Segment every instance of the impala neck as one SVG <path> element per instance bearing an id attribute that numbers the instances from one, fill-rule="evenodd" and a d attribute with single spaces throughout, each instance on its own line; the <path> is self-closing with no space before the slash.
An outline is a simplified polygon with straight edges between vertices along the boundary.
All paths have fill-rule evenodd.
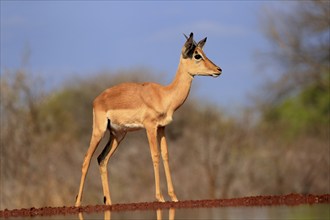
<path id="1" fill-rule="evenodd" d="M 170 84 L 166 87 L 169 93 L 168 97 L 170 97 L 170 103 L 169 105 L 173 112 L 183 104 L 188 96 L 193 78 L 193 76 L 189 74 L 189 73 L 185 67 L 184 59 L 181 57 L 177 72 L 174 79 L 171 84 Z"/>

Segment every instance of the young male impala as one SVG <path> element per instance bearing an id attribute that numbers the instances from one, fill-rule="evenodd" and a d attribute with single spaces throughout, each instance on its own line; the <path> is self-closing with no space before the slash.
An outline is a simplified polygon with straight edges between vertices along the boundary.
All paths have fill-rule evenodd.
<path id="1" fill-rule="evenodd" d="M 111 204 L 110 194 L 108 181 L 107 166 L 108 162 L 127 132 L 145 128 L 149 143 L 153 164 L 155 179 L 156 199 L 161 202 L 165 201 L 160 190 L 159 163 L 159 153 L 158 146 L 159 144 L 162 157 L 167 181 L 168 193 L 172 201 L 178 201 L 173 188 L 168 160 L 167 145 L 165 135 L 165 126 L 171 122 L 174 111 L 178 109 L 184 102 L 188 96 L 193 78 L 198 75 L 218 77 L 223 71 L 205 56 L 203 49 L 207 37 L 197 43 L 193 39 L 193 32 L 188 38 L 186 35 L 186 41 L 182 49 L 180 60 L 177 72 L 173 82 L 166 86 L 150 82 L 142 83 L 123 83 L 107 89 L 98 96 L 93 103 L 93 129 L 90 144 L 82 165 L 82 175 L 78 194 L 76 200 L 75 206 L 80 206 L 85 179 L 90 163 L 91 158 L 100 141 L 108 129 L 110 133 L 109 141 L 97 159 L 99 164 L 104 196 L 104 202 L 107 206 Z"/>

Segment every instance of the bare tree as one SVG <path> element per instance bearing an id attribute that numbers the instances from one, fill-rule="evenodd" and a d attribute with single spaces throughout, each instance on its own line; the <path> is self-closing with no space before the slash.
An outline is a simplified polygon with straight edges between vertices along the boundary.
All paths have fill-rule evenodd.
<path id="1" fill-rule="evenodd" d="M 265 85 L 268 96 L 264 97 L 267 103 L 277 103 L 290 96 L 296 94 L 308 85 L 315 84 L 324 89 L 329 86 L 328 84 L 329 80 L 323 80 L 329 78 L 330 56 L 330 43 L 329 39 L 330 27 L 330 9 L 328 1 L 317 0 L 319 1 L 301 1 L 293 3 L 289 11 L 274 9 L 268 9 L 261 19 L 263 29 L 272 46 L 270 52 L 266 54 L 268 60 L 268 64 L 273 64 L 278 72 L 271 77 L 271 81 Z"/>
<path id="2" fill-rule="evenodd" d="M 1 114 L 1 130 L 0 134 L 1 140 L 1 183 L 3 195 L 1 197 L 1 207 L 7 199 L 13 203 L 17 203 L 18 201 L 14 199 L 8 199 L 15 193 L 20 194 L 24 189 L 20 187 L 16 187 L 19 183 L 14 179 L 19 175 L 23 180 L 28 178 L 33 179 L 33 177 L 29 175 L 31 162 L 34 157 L 33 153 L 39 148 L 35 144 L 41 141 L 40 118 L 39 120 L 40 114 L 39 108 L 43 93 L 38 79 L 29 77 L 28 76 L 25 70 L 21 69 L 16 71 L 5 71 L 1 76 L 0 88 L 1 98 L 0 106 Z M 19 199 L 23 200 L 27 199 L 27 197 L 23 196 Z"/>

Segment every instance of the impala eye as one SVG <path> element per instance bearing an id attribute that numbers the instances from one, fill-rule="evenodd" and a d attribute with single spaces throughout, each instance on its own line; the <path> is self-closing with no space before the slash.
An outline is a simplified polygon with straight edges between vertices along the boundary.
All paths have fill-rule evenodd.
<path id="1" fill-rule="evenodd" d="M 198 54 L 193 57 L 197 60 L 198 60 L 202 58 L 202 56 Z"/>

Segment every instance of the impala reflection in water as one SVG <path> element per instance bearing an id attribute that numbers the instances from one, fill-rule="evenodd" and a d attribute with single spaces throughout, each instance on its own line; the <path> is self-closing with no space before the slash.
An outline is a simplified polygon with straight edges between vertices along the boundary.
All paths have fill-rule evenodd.
<path id="1" fill-rule="evenodd" d="M 85 213 L 84 214 L 80 213 L 76 218 L 80 220 L 97 219 L 111 220 L 136 219 L 155 219 L 159 220 L 190 219 L 203 220 L 207 219 L 212 220 L 224 219 L 229 220 L 236 220 L 257 219 L 270 220 L 275 219 L 279 220 L 296 219 L 313 220 L 318 219 L 323 220 L 330 219 L 329 204 L 316 204 L 312 205 L 284 206 L 247 207 L 232 207 L 210 208 L 201 208 L 179 209 L 164 209 L 140 211 L 129 211 L 121 212 L 115 211 L 111 212 L 109 211 L 89 214 Z M 57 216 L 57 217 L 49 219 L 66 219 L 66 216 Z M 72 219 L 72 216 L 67 216 L 67 219 Z"/>
<path id="2" fill-rule="evenodd" d="M 168 211 L 168 220 L 174 220 L 175 218 L 175 210 L 174 208 L 170 208 Z M 167 210 L 157 209 L 156 213 L 157 219 L 158 220 L 163 220 L 163 212 Z M 104 212 L 104 220 L 111 220 L 111 211 L 109 210 Z M 78 218 L 79 216 L 79 220 L 85 220 L 84 215 L 83 213 L 79 213 Z M 137 212 L 132 212 L 131 218 L 133 217 L 134 219 L 134 213 L 136 214 Z M 150 211 L 140 211 L 140 213 L 147 212 L 152 212 Z M 148 216 L 144 216 L 145 219 Z M 135 217 L 137 217 L 136 215 Z M 85 219 L 87 220 L 87 218 Z"/>

